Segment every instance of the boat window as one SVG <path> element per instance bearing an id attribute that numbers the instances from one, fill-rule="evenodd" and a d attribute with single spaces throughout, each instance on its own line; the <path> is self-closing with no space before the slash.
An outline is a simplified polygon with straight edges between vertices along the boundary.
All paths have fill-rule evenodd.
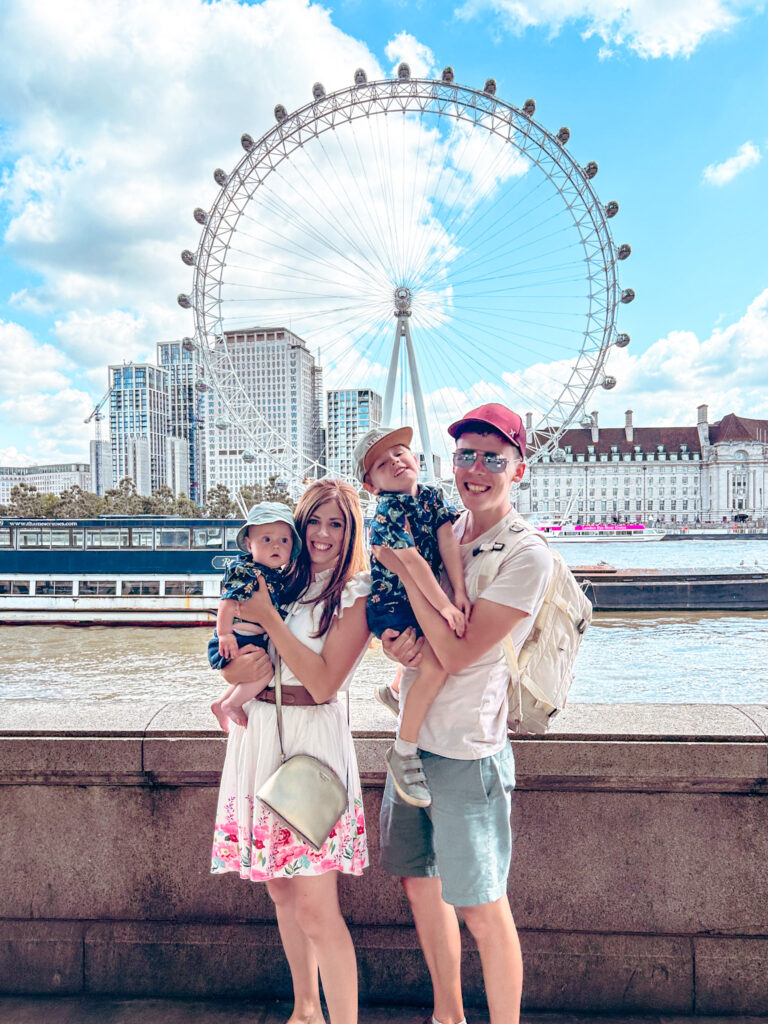
<path id="1" fill-rule="evenodd" d="M 18 536 L 18 548 L 23 549 L 47 547 L 49 542 L 49 531 L 44 531 L 39 528 L 19 528 L 17 532 Z"/>
<path id="2" fill-rule="evenodd" d="M 116 528 L 90 528 L 85 530 L 86 536 L 86 549 L 119 549 L 128 547 L 128 530 Z"/>
<path id="3" fill-rule="evenodd" d="M 28 581 L 6 580 L 0 580 L 0 595 L 14 594 L 15 595 L 30 595 L 30 584 Z"/>
<path id="4" fill-rule="evenodd" d="M 173 581 L 167 580 L 165 583 L 165 594 L 168 596 L 194 596 L 203 594 L 203 585 L 202 581 Z"/>
<path id="5" fill-rule="evenodd" d="M 68 549 L 72 547 L 71 531 L 68 529 L 61 529 L 53 528 L 50 533 L 50 546 L 55 549 L 60 549 L 64 548 Z"/>
<path id="6" fill-rule="evenodd" d="M 161 550 L 188 550 L 190 546 L 190 533 L 189 529 L 176 528 L 172 529 L 168 528 L 160 528 L 155 530 L 156 549 Z"/>
<path id="7" fill-rule="evenodd" d="M 35 595 L 42 595 L 72 596 L 73 592 L 73 580 L 38 580 L 35 585 Z"/>
<path id="8" fill-rule="evenodd" d="M 140 595 L 151 596 L 158 596 L 160 592 L 159 581 L 156 580 L 152 581 L 123 581 L 121 590 L 122 596 L 136 596 Z"/>
<path id="9" fill-rule="evenodd" d="M 236 538 L 239 531 L 239 527 L 226 527 L 226 550 L 237 550 Z"/>
<path id="10" fill-rule="evenodd" d="M 116 596 L 116 581 L 102 580 L 81 580 L 79 584 L 79 592 L 80 596 Z"/>
<path id="11" fill-rule="evenodd" d="M 0 528 L 0 548 L 12 548 L 12 534 L 10 528 Z"/>
<path id="12" fill-rule="evenodd" d="M 153 543 L 153 532 L 152 528 L 132 528 L 130 531 L 130 541 L 129 546 L 132 548 L 152 549 Z"/>
<path id="13" fill-rule="evenodd" d="M 207 527 L 207 528 L 192 529 L 192 547 L 196 549 L 205 548 L 218 550 L 222 548 L 223 544 L 223 529 L 220 527 Z"/>

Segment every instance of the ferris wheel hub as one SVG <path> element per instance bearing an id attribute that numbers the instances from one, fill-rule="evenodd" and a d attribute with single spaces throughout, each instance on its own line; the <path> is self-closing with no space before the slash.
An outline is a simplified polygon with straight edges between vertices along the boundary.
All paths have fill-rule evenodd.
<path id="1" fill-rule="evenodd" d="M 398 317 L 411 315 L 411 306 L 412 294 L 409 288 L 402 286 L 395 288 L 394 293 L 395 307 L 394 315 Z"/>

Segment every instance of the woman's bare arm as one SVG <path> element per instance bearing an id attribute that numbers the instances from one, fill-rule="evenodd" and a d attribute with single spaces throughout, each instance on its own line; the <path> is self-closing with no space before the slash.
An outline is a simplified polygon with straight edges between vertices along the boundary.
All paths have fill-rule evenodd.
<path id="1" fill-rule="evenodd" d="M 318 703 L 329 700 L 344 682 L 370 637 L 365 614 L 366 597 L 361 597 L 341 615 L 335 617 L 329 630 L 322 650 L 318 653 L 305 646 L 290 630 L 269 600 L 269 608 L 261 592 L 266 590 L 262 586 L 243 606 L 249 606 L 248 615 L 258 618 L 284 662 Z"/>

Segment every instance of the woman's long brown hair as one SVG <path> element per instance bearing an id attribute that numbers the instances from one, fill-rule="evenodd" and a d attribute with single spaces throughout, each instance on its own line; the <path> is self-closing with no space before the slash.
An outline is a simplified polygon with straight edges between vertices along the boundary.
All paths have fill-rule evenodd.
<path id="1" fill-rule="evenodd" d="M 305 540 L 306 527 L 309 520 L 320 506 L 329 501 L 336 501 L 344 520 L 344 533 L 340 558 L 334 567 L 325 588 L 311 603 L 323 605 L 319 627 L 313 637 L 320 637 L 327 631 L 340 604 L 341 595 L 345 585 L 357 573 L 369 567 L 363 544 L 363 522 L 358 495 L 352 486 L 340 480 L 324 479 L 311 484 L 300 498 L 294 513 L 297 530 L 303 542 L 302 550 L 287 579 L 286 600 L 300 599 L 312 581 L 311 564 Z"/>

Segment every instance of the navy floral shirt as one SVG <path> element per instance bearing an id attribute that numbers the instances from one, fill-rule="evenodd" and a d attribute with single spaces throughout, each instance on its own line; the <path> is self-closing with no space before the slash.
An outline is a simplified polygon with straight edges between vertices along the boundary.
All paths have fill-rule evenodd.
<path id="1" fill-rule="evenodd" d="M 255 562 L 251 554 L 243 554 L 235 558 L 227 567 L 222 582 L 221 598 L 245 602 L 257 588 L 257 573 L 261 573 L 274 606 L 279 610 L 282 601 L 285 585 L 282 568 L 267 567 Z"/>
<path id="2" fill-rule="evenodd" d="M 437 537 L 438 530 L 444 523 L 452 523 L 457 517 L 455 510 L 447 506 L 439 488 L 419 484 L 416 497 L 406 494 L 381 491 L 371 530 L 371 545 L 384 545 L 394 548 L 416 547 L 437 578 L 442 565 Z M 378 617 L 387 607 L 395 608 L 408 603 L 406 591 L 398 576 L 372 558 L 371 572 L 372 587 L 368 602 L 369 607 L 374 606 Z"/>

